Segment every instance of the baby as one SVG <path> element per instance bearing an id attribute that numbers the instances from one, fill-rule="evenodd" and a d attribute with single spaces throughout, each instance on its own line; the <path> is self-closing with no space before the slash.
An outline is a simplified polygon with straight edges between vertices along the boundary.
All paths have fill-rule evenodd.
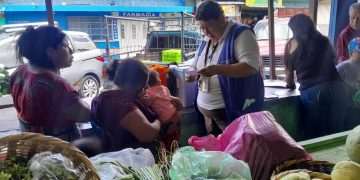
<path id="1" fill-rule="evenodd" d="M 148 83 L 149 87 L 146 91 L 145 95 L 144 100 L 150 108 L 158 114 L 159 119 L 162 123 L 162 131 L 160 134 L 161 138 L 164 142 L 167 148 L 170 148 L 172 141 L 175 140 L 179 141 L 181 136 L 180 121 L 180 117 L 175 107 L 171 102 L 169 89 L 161 84 L 161 81 L 158 72 L 153 70 L 149 70 L 149 78 Z"/>

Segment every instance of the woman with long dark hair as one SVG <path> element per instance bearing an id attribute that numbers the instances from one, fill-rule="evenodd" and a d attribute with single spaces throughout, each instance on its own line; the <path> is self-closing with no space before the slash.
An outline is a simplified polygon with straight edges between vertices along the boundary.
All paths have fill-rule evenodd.
<path id="1" fill-rule="evenodd" d="M 310 138 L 317 137 L 328 134 L 342 131 L 344 122 L 346 108 L 345 93 L 346 91 L 343 83 L 340 79 L 335 67 L 334 61 L 336 55 L 334 50 L 328 39 L 317 30 L 309 16 L 302 14 L 297 14 L 291 18 L 288 24 L 293 32 L 293 36 L 286 45 L 284 61 L 285 61 L 287 87 L 291 89 L 295 89 L 295 79 L 294 70 L 296 73 L 296 78 L 300 85 L 299 89 L 301 94 L 300 98 L 302 103 L 303 113 L 302 119 L 305 131 L 309 133 Z"/>
<path id="2" fill-rule="evenodd" d="M 19 37 L 16 43 L 16 52 L 20 65 L 10 77 L 10 85 L 11 93 L 18 116 L 20 124 L 20 128 L 22 132 L 34 132 L 54 136 L 63 140 L 71 141 L 81 137 L 76 122 L 87 122 L 91 120 L 91 115 L 89 107 L 81 100 L 78 92 L 65 80 L 60 75 L 60 69 L 71 66 L 73 59 L 73 51 L 69 46 L 68 38 L 62 30 L 56 27 L 50 26 L 43 26 L 36 28 L 29 26 Z M 29 63 L 24 65 L 23 58 L 27 59 Z"/>

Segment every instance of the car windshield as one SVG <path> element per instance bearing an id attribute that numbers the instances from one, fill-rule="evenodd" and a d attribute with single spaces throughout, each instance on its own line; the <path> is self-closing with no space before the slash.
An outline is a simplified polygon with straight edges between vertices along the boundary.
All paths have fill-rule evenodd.
<path id="1" fill-rule="evenodd" d="M 276 23 L 275 21 L 275 26 L 274 31 L 275 35 L 275 39 L 280 40 L 286 40 L 292 37 L 292 32 L 289 28 L 286 22 Z M 254 29 L 256 36 L 257 40 L 268 40 L 269 38 L 269 27 L 267 22 L 261 22 L 256 25 Z"/>

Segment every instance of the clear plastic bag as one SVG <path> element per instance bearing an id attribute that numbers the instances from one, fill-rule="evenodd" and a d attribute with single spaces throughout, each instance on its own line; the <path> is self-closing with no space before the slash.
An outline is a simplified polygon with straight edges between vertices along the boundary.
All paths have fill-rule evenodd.
<path id="1" fill-rule="evenodd" d="M 130 166 L 134 168 L 151 167 L 155 164 L 155 160 L 153 155 L 149 149 L 139 148 L 135 149 L 131 148 L 127 148 L 120 151 L 111 152 L 105 153 L 100 154 L 89 159 L 92 161 L 95 161 L 100 158 L 108 158 L 119 161 L 122 165 L 129 166 Z"/>
<path id="2" fill-rule="evenodd" d="M 92 161 L 93 165 L 95 166 L 99 173 L 101 179 L 104 180 L 115 180 L 124 179 L 128 178 L 131 179 L 134 177 L 130 174 L 126 173 L 122 167 L 118 164 L 119 162 L 113 159 L 109 158 L 99 158 L 94 161 Z"/>
<path id="3" fill-rule="evenodd" d="M 155 164 L 155 160 L 153 155 L 149 149 L 140 148 L 136 149 L 128 148 L 120 151 L 104 153 L 98 155 L 90 158 L 91 161 L 97 169 L 100 175 L 101 179 L 112 180 L 124 178 L 128 178 L 132 177 L 132 176 L 124 172 L 123 168 L 119 164 L 126 166 L 130 166 L 135 169 L 146 167 L 151 167 Z"/>
<path id="4" fill-rule="evenodd" d="M 212 150 L 227 152 L 237 159 L 242 160 L 249 164 L 253 179 L 262 180 L 269 180 L 271 173 L 276 166 L 286 160 L 293 159 L 311 159 L 311 157 L 301 146 L 297 144 L 277 122 L 270 112 L 264 111 L 243 115 L 235 120 L 225 129 L 223 133 L 216 138 L 212 135 L 203 137 L 192 136 L 187 142 L 197 150 L 214 151 Z"/>
<path id="5" fill-rule="evenodd" d="M 250 170 L 247 164 L 241 160 L 237 160 L 230 155 L 223 152 L 209 151 L 197 152 L 193 147 L 187 146 L 177 150 L 173 157 L 170 170 L 169 175 L 172 180 L 194 179 L 196 180 L 219 179 L 230 179 L 247 180 L 251 180 L 251 175 Z"/>
<path id="6" fill-rule="evenodd" d="M 81 179 L 81 180 L 85 178 L 83 173 L 79 173 L 79 171 L 75 169 L 73 164 L 71 160 L 61 154 L 53 154 L 50 152 L 43 152 L 35 155 L 30 159 L 29 164 L 29 169 L 32 173 L 33 177 L 34 180 L 42 179 L 61 180 L 59 179 L 76 180 Z"/>

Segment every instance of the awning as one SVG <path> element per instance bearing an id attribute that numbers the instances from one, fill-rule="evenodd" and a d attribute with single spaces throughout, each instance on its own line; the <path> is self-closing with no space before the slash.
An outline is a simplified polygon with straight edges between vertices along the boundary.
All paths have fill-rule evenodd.
<path id="1" fill-rule="evenodd" d="M 245 5 L 251 7 L 261 8 L 259 7 L 267 8 L 268 6 L 268 0 L 246 0 L 246 1 Z M 275 8 L 279 8 L 283 7 L 282 4 L 282 0 L 273 0 L 274 2 L 274 6 Z"/>

